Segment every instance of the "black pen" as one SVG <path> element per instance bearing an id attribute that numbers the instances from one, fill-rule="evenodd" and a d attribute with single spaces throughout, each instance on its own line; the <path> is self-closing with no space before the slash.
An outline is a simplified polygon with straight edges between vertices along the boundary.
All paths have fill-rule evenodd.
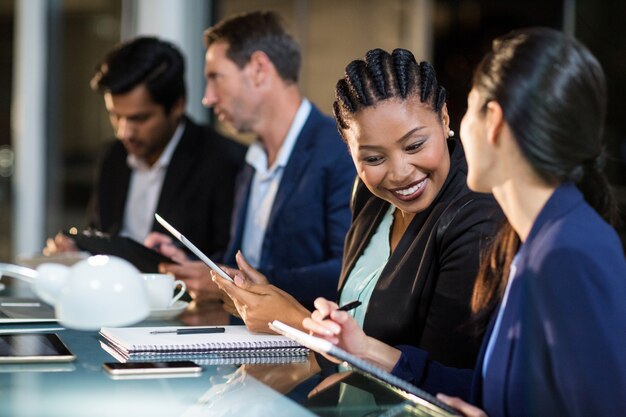
<path id="1" fill-rule="evenodd" d="M 344 311 L 349 311 L 361 305 L 361 301 L 356 300 L 351 302 L 350 302 L 338 308 L 337 310 Z M 329 314 L 322 318 L 322 320 L 325 320 L 329 318 L 331 314 Z"/>
<path id="2" fill-rule="evenodd" d="M 158 331 L 160 330 L 151 331 L 150 334 L 163 334 L 174 333 L 178 335 L 206 333 L 206 334 L 213 333 L 225 333 L 225 327 L 204 327 L 202 328 L 181 328 L 173 330 L 166 330 Z"/>

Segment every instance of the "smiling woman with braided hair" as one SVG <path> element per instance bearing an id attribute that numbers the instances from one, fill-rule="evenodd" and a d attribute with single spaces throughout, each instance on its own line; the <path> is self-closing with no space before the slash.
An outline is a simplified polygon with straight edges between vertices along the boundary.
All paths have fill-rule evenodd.
<path id="1" fill-rule="evenodd" d="M 355 184 L 352 202 L 353 220 L 345 242 L 342 271 L 339 283 L 339 304 L 359 299 L 363 304 L 351 312 L 361 327 L 369 334 L 391 344 L 404 344 L 420 347 L 446 365 L 473 367 L 481 338 L 469 324 L 471 295 L 478 270 L 480 254 L 494 235 L 501 221 L 501 213 L 492 197 L 470 191 L 466 184 L 467 168 L 462 147 L 450 129 L 445 90 L 438 82 L 433 67 L 427 62 L 418 63 L 410 51 L 397 49 L 390 53 L 380 49 L 368 51 L 364 59 L 351 62 L 346 68 L 345 76 L 337 82 L 334 112 L 339 130 L 349 149 L 359 177 Z M 268 320 L 280 319 L 298 327 L 309 313 L 283 293 L 266 283 L 262 276 L 248 266 L 240 253 L 237 260 L 242 271 L 234 272 L 236 285 L 217 277 L 213 278 L 234 301 L 240 315 L 252 330 L 267 331 Z"/>

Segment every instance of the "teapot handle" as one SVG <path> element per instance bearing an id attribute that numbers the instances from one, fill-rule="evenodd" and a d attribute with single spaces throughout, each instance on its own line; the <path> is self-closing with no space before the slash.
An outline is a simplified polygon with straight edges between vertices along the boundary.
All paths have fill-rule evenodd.
<path id="1" fill-rule="evenodd" d="M 14 278 L 22 280 L 32 284 L 39 274 L 36 270 L 26 267 L 13 264 L 0 263 L 0 276 L 10 276 Z"/>

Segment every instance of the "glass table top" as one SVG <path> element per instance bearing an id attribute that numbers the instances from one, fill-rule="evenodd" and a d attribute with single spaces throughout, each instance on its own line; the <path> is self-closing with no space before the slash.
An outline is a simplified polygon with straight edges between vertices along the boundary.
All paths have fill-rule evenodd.
<path id="1" fill-rule="evenodd" d="M 234 363 L 218 365 L 203 365 L 203 372 L 195 376 L 112 377 L 101 369 L 104 362 L 116 362 L 115 358 L 103 349 L 97 333 L 65 329 L 57 324 L 23 324 L 0 325 L 0 333 L 23 332 L 55 332 L 76 356 L 75 362 L 51 364 L 0 364 L 0 416 L 24 417 L 59 416 L 189 416 L 343 416 L 408 416 L 423 415 L 396 392 L 369 378 L 353 372 L 336 373 L 335 366 L 320 369 L 314 355 L 310 354 L 307 361 L 271 364 Z M 194 307 L 192 302 L 192 306 L 175 319 L 143 321 L 136 326 L 171 325 L 219 325 L 228 323 L 228 317 L 219 304 Z"/>

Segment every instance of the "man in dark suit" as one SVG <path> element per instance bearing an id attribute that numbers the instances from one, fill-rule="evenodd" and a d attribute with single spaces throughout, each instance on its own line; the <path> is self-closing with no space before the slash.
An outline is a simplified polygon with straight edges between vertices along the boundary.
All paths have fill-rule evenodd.
<path id="1" fill-rule="evenodd" d="M 206 253 L 223 251 L 228 241 L 235 179 L 244 162 L 245 147 L 220 135 L 210 128 L 198 125 L 185 115 L 186 93 L 184 81 L 184 61 L 180 52 L 170 43 L 151 37 L 140 37 L 119 45 L 107 54 L 97 68 L 91 83 L 92 89 L 103 94 L 104 100 L 117 140 L 107 144 L 100 159 L 88 215 L 88 226 L 110 234 L 127 236 L 142 243 L 151 231 L 164 231 L 154 219 L 154 213 L 158 212 Z M 68 242 L 58 235 L 49 247 L 63 248 Z"/>
<path id="2" fill-rule="evenodd" d="M 306 306 L 311 306 L 316 296 L 335 296 L 340 271 L 343 243 L 351 218 L 349 205 L 351 188 L 356 174 L 346 146 L 340 139 L 334 120 L 324 115 L 300 93 L 297 83 L 301 59 L 299 47 L 285 30 L 279 17 L 271 12 L 253 12 L 224 20 L 205 32 L 206 52 L 205 75 L 207 81 L 203 104 L 212 108 L 220 121 L 230 123 L 237 131 L 253 133 L 257 139 L 248 149 L 245 166 L 238 179 L 230 241 L 223 260 L 227 265 L 236 266 L 235 254 L 240 250 L 250 263 L 264 273 L 270 282 L 293 296 Z M 186 261 L 182 266 L 168 265 L 167 270 L 175 273 L 181 278 L 188 278 L 188 286 L 201 285 L 208 291 L 217 291 L 210 278 L 208 269 L 200 264 Z"/>

